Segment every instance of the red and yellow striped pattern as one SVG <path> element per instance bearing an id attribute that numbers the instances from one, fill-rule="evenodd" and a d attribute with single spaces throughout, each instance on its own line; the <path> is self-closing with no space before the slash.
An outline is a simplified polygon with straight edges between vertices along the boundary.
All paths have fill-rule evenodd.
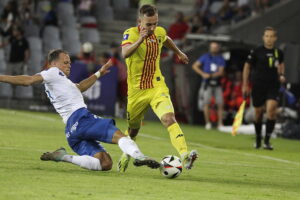
<path id="1" fill-rule="evenodd" d="M 158 42 L 155 36 L 156 35 L 152 35 L 148 37 L 146 43 L 146 54 L 143 69 L 140 82 L 140 89 L 146 89 L 153 88 L 153 80 L 152 82 L 155 73 L 156 67 L 156 62 L 158 55 L 159 51 L 159 47 Z"/>

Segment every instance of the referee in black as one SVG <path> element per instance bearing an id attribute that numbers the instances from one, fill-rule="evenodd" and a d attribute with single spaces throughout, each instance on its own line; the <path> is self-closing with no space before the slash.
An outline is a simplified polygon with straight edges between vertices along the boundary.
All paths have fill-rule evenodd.
<path id="1" fill-rule="evenodd" d="M 264 111 L 266 110 L 267 119 L 266 124 L 266 131 L 263 148 L 269 150 L 274 150 L 270 143 L 270 138 L 275 126 L 276 116 L 276 112 L 278 104 L 278 100 L 280 84 L 284 83 L 285 81 L 284 71 L 285 69 L 283 52 L 274 46 L 277 39 L 277 34 L 275 29 L 271 27 L 265 27 L 263 35 L 263 45 L 258 47 L 250 52 L 246 61 L 244 65 L 243 74 L 243 85 L 242 87 L 243 95 L 246 96 L 249 94 L 248 82 L 251 69 L 252 73 L 251 74 L 252 90 L 251 94 L 255 111 L 255 116 L 254 123 L 256 135 L 256 142 L 254 146 L 257 150 L 261 147 L 262 135 L 262 120 Z"/>

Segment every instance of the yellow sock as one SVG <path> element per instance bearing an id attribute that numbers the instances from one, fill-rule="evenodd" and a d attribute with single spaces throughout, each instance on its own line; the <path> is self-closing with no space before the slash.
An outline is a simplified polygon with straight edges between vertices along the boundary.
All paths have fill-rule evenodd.
<path id="1" fill-rule="evenodd" d="M 129 136 L 129 134 L 128 129 L 123 133 L 127 136 Z M 130 138 L 134 141 L 136 141 L 136 137 L 131 138 L 130 136 Z"/>
<path id="2" fill-rule="evenodd" d="M 167 128 L 168 132 L 169 132 L 172 145 L 173 145 L 180 155 L 187 152 L 187 147 L 184 135 L 178 123 L 175 123 L 173 124 Z"/>

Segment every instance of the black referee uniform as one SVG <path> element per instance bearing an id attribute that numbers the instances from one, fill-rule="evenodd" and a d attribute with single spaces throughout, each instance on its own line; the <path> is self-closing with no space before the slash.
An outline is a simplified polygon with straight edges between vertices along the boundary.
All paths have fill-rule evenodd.
<path id="1" fill-rule="evenodd" d="M 259 47 L 251 51 L 248 57 L 246 62 L 251 65 L 251 72 L 252 92 L 251 94 L 254 107 L 260 107 L 264 105 L 267 100 L 278 100 L 279 95 L 280 83 L 279 79 L 278 70 L 279 65 L 283 63 L 284 57 L 283 52 L 276 48 L 268 49 L 263 46 L 259 46 Z M 274 129 L 275 124 L 275 120 L 267 119 L 266 125 L 266 129 L 265 144 L 269 144 L 270 137 Z M 261 138 L 261 132 L 262 126 L 261 122 L 257 123 L 254 123 L 258 142 Z"/>

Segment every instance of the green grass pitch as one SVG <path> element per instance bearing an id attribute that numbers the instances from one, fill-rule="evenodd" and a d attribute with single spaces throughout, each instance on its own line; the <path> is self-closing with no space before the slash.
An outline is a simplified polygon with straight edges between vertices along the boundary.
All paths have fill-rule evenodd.
<path id="1" fill-rule="evenodd" d="M 275 151 L 257 150 L 252 149 L 253 136 L 239 135 L 235 137 L 216 131 L 207 131 L 198 126 L 182 125 L 189 148 L 199 150 L 200 157 L 191 171 L 185 170 L 177 179 L 167 179 L 160 175 L 159 170 L 155 170 L 144 167 L 134 167 L 131 163 L 126 173 L 117 173 L 116 164 L 121 153 L 117 145 L 103 144 L 112 157 L 115 164 L 110 172 L 89 171 L 68 163 L 42 162 L 39 158 L 43 152 L 52 151 L 62 146 L 66 148 L 69 153 L 74 154 L 68 146 L 64 133 L 64 125 L 61 119 L 57 114 L 8 110 L 0 109 L 0 200 L 48 200 L 52 199 L 75 200 L 83 199 L 104 200 L 151 200 L 167 199 L 178 200 L 219 199 L 238 200 L 246 199 L 253 200 L 273 200 L 300 199 L 300 141 L 295 141 L 278 138 L 272 140 Z M 166 155 L 177 155 L 169 140 L 168 131 L 159 123 L 146 121 L 137 140 L 138 145 L 145 154 L 159 160 Z M 117 119 L 117 126 L 122 130 L 126 130 L 126 121 Z"/>

